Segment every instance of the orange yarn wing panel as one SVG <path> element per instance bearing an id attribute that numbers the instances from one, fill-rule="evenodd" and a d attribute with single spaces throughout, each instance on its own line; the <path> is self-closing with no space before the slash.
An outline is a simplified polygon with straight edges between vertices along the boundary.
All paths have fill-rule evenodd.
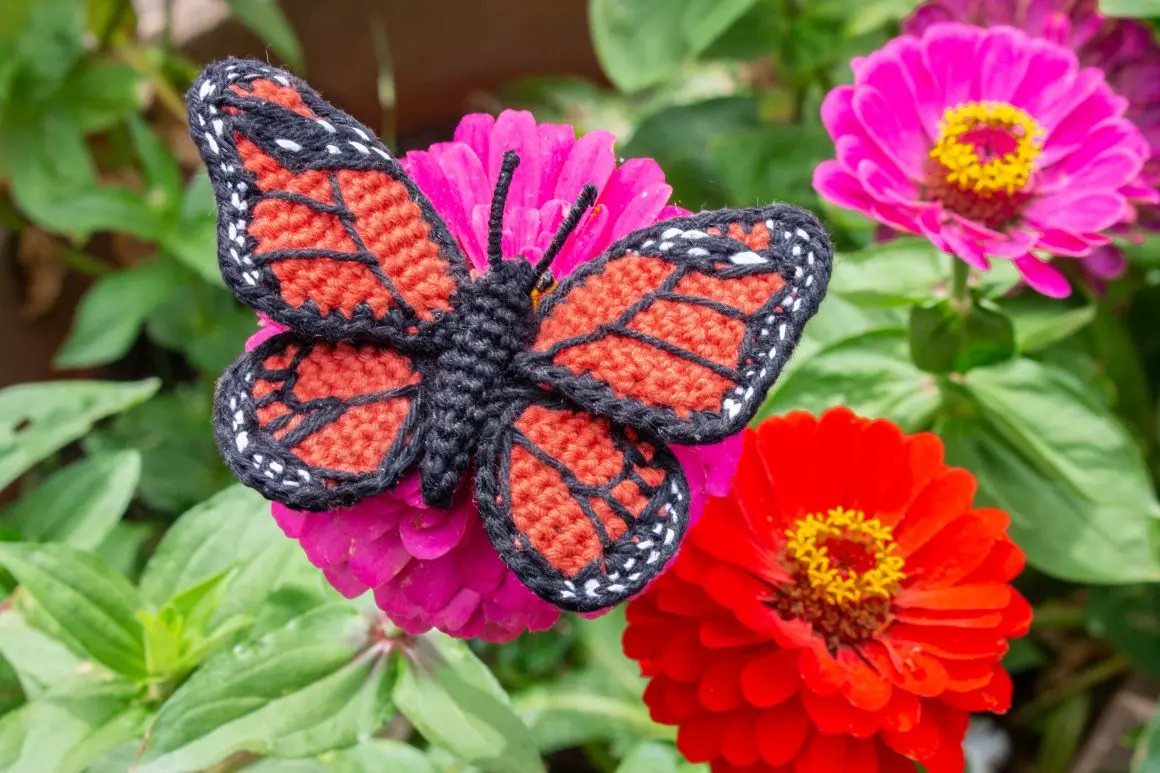
<path id="1" fill-rule="evenodd" d="M 688 486 L 678 462 L 666 445 L 632 429 L 568 407 L 545 395 L 531 393 L 484 433 L 477 461 L 477 498 L 491 542 L 523 583 L 543 598 L 566 609 L 585 612 L 612 606 L 642 590 L 675 553 L 686 528 L 689 499 Z"/>
<path id="2" fill-rule="evenodd" d="M 322 510 L 352 504 L 356 499 L 387 489 L 414 460 L 421 445 L 419 394 L 421 377 L 410 358 L 398 352 L 369 344 L 335 343 L 285 333 L 272 338 L 238 360 L 220 380 L 215 404 L 218 444 L 236 476 L 268 498 L 301 509 Z"/>
<path id="3" fill-rule="evenodd" d="M 466 260 L 436 212 L 371 131 L 324 101 L 304 83 L 286 73 L 251 62 L 230 60 L 209 67 L 188 93 L 191 133 L 207 166 L 218 204 L 219 262 L 224 277 L 238 298 L 279 322 L 305 334 L 337 340 L 360 334 L 379 337 L 406 348 L 413 336 L 451 308 L 451 297 L 468 276 Z"/>
<path id="4" fill-rule="evenodd" d="M 671 220 L 625 238 L 597 260 L 580 265 L 539 307 L 540 327 L 530 351 L 519 358 L 519 369 L 532 383 L 545 384 L 589 410 L 633 426 L 649 426 L 670 443 L 712 443 L 740 430 L 752 419 L 824 295 L 832 259 L 829 241 L 815 218 L 793 207 L 777 205 L 761 209 L 727 210 Z"/>

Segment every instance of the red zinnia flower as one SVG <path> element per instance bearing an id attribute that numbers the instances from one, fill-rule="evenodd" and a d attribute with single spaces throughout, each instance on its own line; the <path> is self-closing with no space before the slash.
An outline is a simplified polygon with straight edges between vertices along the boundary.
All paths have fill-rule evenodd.
<path id="1" fill-rule="evenodd" d="M 1023 568 L 1024 554 L 1007 536 L 1008 515 L 996 509 L 971 507 L 976 485 L 971 473 L 944 465 L 941 440 L 926 433 L 906 437 L 894 423 L 861 419 L 845 409 L 833 409 L 819 418 L 799 412 L 768 420 L 745 434 L 743 453 L 730 496 L 711 500 L 670 570 L 628 607 L 624 649 L 652 679 L 644 695 L 655 721 L 679 726 L 678 747 L 693 762 L 711 762 L 712 773 L 913 773 L 916 760 L 933 773 L 963 773 L 962 743 L 970 712 L 1008 710 L 1012 683 L 1000 663 L 1010 638 L 1026 634 L 1032 614 L 1027 601 L 1007 583 Z"/>

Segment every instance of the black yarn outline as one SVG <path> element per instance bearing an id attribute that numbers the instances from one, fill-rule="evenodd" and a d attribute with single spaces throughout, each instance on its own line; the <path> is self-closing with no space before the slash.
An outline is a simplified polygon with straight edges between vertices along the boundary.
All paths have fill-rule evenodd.
<path id="1" fill-rule="evenodd" d="M 243 165 L 233 137 L 235 129 L 295 175 L 309 170 L 330 171 L 332 179 L 340 169 L 381 171 L 403 185 L 429 227 L 429 237 L 439 246 L 439 253 L 459 289 L 471 281 L 466 257 L 432 205 L 372 131 L 322 99 L 308 84 L 291 74 L 255 61 L 230 58 L 207 66 L 186 93 L 191 135 L 209 172 L 218 212 L 218 261 L 224 280 L 239 300 L 281 324 L 308 336 L 334 341 L 360 339 L 394 347 L 409 353 L 428 353 L 432 347 L 429 338 L 444 316 L 436 312 L 433 323 L 420 319 L 409 306 L 395 306 L 378 318 L 367 304 L 360 304 L 350 319 L 335 309 L 324 315 L 312 300 L 295 309 L 276 292 L 277 281 L 268 265 L 261 265 L 252 257 L 258 241 L 245 228 L 242 246 L 229 239 L 229 225 L 237 219 L 232 199 L 237 194 L 232 183 L 242 181 L 247 186 L 239 199 L 246 205 L 244 218 L 249 224 L 255 205 L 269 194 L 259 192 L 254 176 Z M 349 150 L 336 155 L 326 152 L 325 145 L 350 140 L 351 133 L 338 138 L 315 121 L 274 103 L 233 93 L 228 86 L 260 78 L 285 82 L 300 95 L 311 112 L 341 132 L 361 131 L 366 138 L 358 140 L 369 150 L 364 156 Z M 242 277 L 247 269 L 235 263 L 229 253 L 231 248 L 252 259 L 261 280 L 253 286 Z M 205 134 L 213 130 L 199 123 L 209 116 L 224 123 L 225 129 L 214 141 L 218 152 L 214 152 Z M 291 153 L 274 143 L 275 138 L 293 139 L 303 150 Z M 370 151 L 374 147 L 389 155 L 386 159 Z M 240 114 L 226 113 L 226 106 L 243 110 Z M 213 87 L 203 99 L 201 91 L 207 84 Z M 225 172 L 222 166 L 232 166 L 233 172 Z"/>
<path id="2" fill-rule="evenodd" d="M 527 388 L 522 399 L 513 401 L 487 428 L 477 449 L 476 498 L 488 537 L 504 562 L 528 588 L 545 600 L 565 610 L 586 613 L 613 606 L 640 592 L 668 563 L 681 545 L 688 524 L 690 488 L 679 462 L 667 445 L 646 431 L 634 429 L 640 440 L 654 446 L 653 460 L 644 465 L 662 470 L 666 476 L 649 497 L 649 502 L 621 537 L 604 549 L 600 559 L 592 561 L 574 577 L 566 578 L 529 544 L 525 535 L 517 530 L 511 511 L 510 469 L 517 420 L 530 405 L 539 405 L 556 410 L 578 410 L 577 406 L 560 397 Z M 640 539 L 654 539 L 653 526 L 669 523 L 656 517 L 666 504 L 677 517 L 671 527 L 676 532 L 671 544 L 657 543 L 658 559 L 654 565 L 648 565 L 636 546 Z M 610 563 L 620 564 L 625 557 L 639 559 L 641 576 L 635 581 L 611 581 L 603 568 Z M 593 578 L 606 585 L 616 582 L 625 585 L 625 590 L 589 597 L 584 591 L 585 584 Z M 614 437 L 618 434 L 626 438 L 625 427 L 611 423 Z M 563 596 L 569 581 L 576 587 L 571 599 Z M 583 510 L 587 500 L 574 497 Z M 584 512 L 588 518 L 595 518 L 595 513 Z M 673 485 L 677 487 L 678 495 L 671 494 Z"/>
<path id="3" fill-rule="evenodd" d="M 412 404 L 393 442 L 383 457 L 378 470 L 372 473 L 354 473 L 326 468 L 310 467 L 292 453 L 292 446 L 274 438 L 257 420 L 258 400 L 253 398 L 251 383 L 268 375 L 290 372 L 273 394 L 289 395 L 288 405 L 297 399 L 291 394 L 298 374 L 292 367 L 273 371 L 264 369 L 261 364 L 271 356 L 285 353 L 290 346 L 300 347 L 294 358 L 300 362 L 317 344 L 332 345 L 346 342 L 325 342 L 302 337 L 292 330 L 272 337 L 234 362 L 218 381 L 214 404 L 215 439 L 222 457 L 242 483 L 257 490 L 266 498 L 301 510 L 322 511 L 350 505 L 367 496 L 380 493 L 394 485 L 402 474 L 414 464 L 423 445 L 425 403 L 421 389 L 414 385 L 407 385 L 413 392 Z M 271 478 L 264 473 L 275 461 L 286 470 L 308 469 L 311 478 L 293 487 L 280 486 L 281 475 Z M 335 419 L 314 413 L 305 417 L 299 427 L 307 426 L 306 437 Z M 236 440 L 239 431 L 247 433 L 248 441 L 245 452 L 237 450 Z M 238 411 L 243 415 L 240 430 L 233 429 L 234 413 Z M 228 397 L 237 397 L 240 401 L 236 409 L 229 406 Z M 255 466 L 253 461 L 256 454 L 263 457 L 262 466 Z M 349 408 L 355 403 L 334 398 Z M 264 405 L 280 401 L 266 399 Z M 396 390 L 374 394 L 385 395 Z"/>
<path id="4" fill-rule="evenodd" d="M 589 277 L 602 274 L 609 264 L 632 253 L 666 261 L 676 269 L 664 282 L 662 289 L 675 277 L 696 269 L 724 279 L 777 272 L 785 281 L 784 286 L 748 318 L 739 353 L 736 384 L 723 394 L 720 411 L 692 411 L 684 418 L 671 408 L 647 405 L 636 399 L 619 397 L 610 385 L 587 374 L 581 375 L 556 364 L 543 352 L 527 352 L 517 357 L 517 369 L 526 382 L 548 386 L 593 413 L 633 427 L 646 427 L 667 442 L 692 445 L 716 443 L 746 427 L 760 409 L 761 399 L 749 400 L 732 418 L 725 413 L 724 402 L 739 387 L 763 394 L 772 386 L 795 349 L 805 325 L 815 315 L 826 292 L 832 263 L 832 249 L 822 225 L 809 213 L 788 205 L 777 204 L 761 209 L 715 211 L 666 221 L 626 236 L 594 261 L 580 264 L 537 308 L 537 319 L 541 324 L 572 290 L 583 285 Z M 750 228 L 773 219 L 770 247 L 757 252 L 770 263 L 717 266 L 705 272 L 706 260 L 683 255 L 688 248 L 719 250 L 720 243 L 712 237 L 696 239 L 672 238 L 669 253 L 658 250 L 661 234 L 673 228 L 697 231 L 739 223 Z M 754 362 L 764 349 L 759 333 L 763 329 L 773 330 L 786 319 L 792 322 L 784 339 L 776 338 L 776 357 Z M 802 307 L 794 312 L 786 303 L 791 290 L 796 288 Z M 809 286 L 794 281 L 798 268 L 816 278 Z M 808 235 L 807 245 L 797 238 L 782 239 L 783 230 L 794 234 L 799 228 Z M 631 306 L 646 308 L 660 288 Z M 601 338 L 592 333 L 576 338 L 583 342 Z M 745 370 L 757 368 L 757 377 L 747 379 Z M 799 257 L 791 254 L 795 244 L 803 246 Z M 814 265 L 807 263 L 810 251 L 814 256 Z M 738 242 L 727 239 L 735 252 Z"/>

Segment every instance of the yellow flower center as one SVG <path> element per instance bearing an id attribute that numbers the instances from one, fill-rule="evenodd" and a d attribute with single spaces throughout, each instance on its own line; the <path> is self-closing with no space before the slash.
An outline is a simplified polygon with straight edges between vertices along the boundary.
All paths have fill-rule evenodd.
<path id="1" fill-rule="evenodd" d="M 866 518 L 862 512 L 839 507 L 822 514 L 810 514 L 800 519 L 786 533 L 787 539 L 783 562 L 794 578 L 793 584 L 780 587 L 771 603 L 784 619 L 808 620 L 834 651 L 842 644 L 855 644 L 870 638 L 889 621 L 891 601 L 906 577 L 903 558 L 896 554 L 897 548 L 891 528 L 874 519 Z"/>
<path id="2" fill-rule="evenodd" d="M 960 190 L 985 198 L 1014 195 L 1027 185 L 1043 146 L 1045 132 L 1034 118 L 1023 110 L 1006 103 L 985 101 L 965 103 L 946 109 L 940 122 L 939 138 L 929 156 L 941 166 L 944 181 Z"/>

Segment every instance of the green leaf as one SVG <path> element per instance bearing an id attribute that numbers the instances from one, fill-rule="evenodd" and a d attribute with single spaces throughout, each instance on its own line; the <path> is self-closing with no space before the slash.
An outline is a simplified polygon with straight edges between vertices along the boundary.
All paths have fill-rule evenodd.
<path id="1" fill-rule="evenodd" d="M 218 252 L 216 222 L 217 214 L 211 185 L 207 174 L 201 170 L 190 179 L 183 193 L 179 213 L 179 225 L 166 231 L 159 236 L 162 247 L 208 282 L 224 292 L 224 284 L 217 261 Z"/>
<path id="2" fill-rule="evenodd" d="M 152 206 L 159 211 L 177 211 L 182 199 L 182 174 L 177 162 L 149 127 L 138 116 L 131 116 L 127 122 L 132 140 L 140 161 L 145 181 L 150 189 L 148 195 Z"/>
<path id="3" fill-rule="evenodd" d="M 27 727 L 31 704 L 26 704 L 0 717 L 0 770 L 9 771 L 20 755 L 24 740 L 28 733 Z"/>
<path id="4" fill-rule="evenodd" d="M 1010 648 L 1002 661 L 1003 667 L 1013 675 L 1037 668 L 1047 662 L 1048 657 L 1041 648 L 1028 638 L 1013 639 L 1009 643 Z"/>
<path id="5" fill-rule="evenodd" d="M 1100 11 L 1109 16 L 1131 18 L 1137 18 L 1160 17 L 1160 0 L 1100 0 Z M 1140 773 L 1138 770 L 1132 773 Z"/>
<path id="6" fill-rule="evenodd" d="M 1017 348 L 1022 352 L 1035 352 L 1068 338 L 1087 326 L 1096 318 L 1097 306 L 1093 304 L 1068 309 L 1060 305 L 1059 301 L 1036 295 L 1026 294 L 999 303 L 1014 325 Z"/>
<path id="7" fill-rule="evenodd" d="M 228 488 L 182 515 L 167 532 L 145 568 L 139 585 L 142 596 L 147 603 L 159 607 L 175 595 L 233 567 L 251 560 L 270 543 L 285 539 L 270 515 L 270 504 L 256 492 L 239 484 Z"/>
<path id="8" fill-rule="evenodd" d="M 744 16 L 757 4 L 758 0 L 688 0 L 682 19 L 683 34 L 691 53 L 699 53 L 705 50 L 726 32 L 736 22 Z"/>
<path id="9" fill-rule="evenodd" d="M 640 675 L 638 665 L 624 654 L 622 642 L 626 626 L 624 607 L 619 607 L 596 619 L 586 621 L 578 625 L 580 635 L 584 648 L 584 658 L 593 679 L 599 678 L 600 684 L 606 684 L 611 690 L 633 699 L 640 699 L 647 682 Z"/>
<path id="10" fill-rule="evenodd" d="M 837 294 L 859 306 L 906 306 L 929 301 L 942 284 L 942 295 L 946 294 L 947 271 L 944 255 L 926 240 L 902 238 L 857 252 L 841 253 L 836 254 L 834 273 L 828 288 L 829 294 Z"/>
<path id="11" fill-rule="evenodd" d="M 184 353 L 191 363 L 208 375 L 215 378 L 238 357 L 248 337 L 257 330 L 255 314 L 239 304 L 225 288 L 195 280 L 188 282 L 168 297 L 162 307 L 155 309 L 146 322 L 146 332 L 155 343 Z"/>
<path id="12" fill-rule="evenodd" d="M 632 750 L 621 762 L 616 769 L 616 773 L 676 773 L 681 758 L 673 747 L 653 742 L 646 742 L 637 745 Z"/>
<path id="13" fill-rule="evenodd" d="M 183 384 L 120 416 L 89 434 L 83 441 L 87 453 L 134 448 L 142 453 L 142 472 L 137 496 L 149 507 L 169 513 L 181 512 L 203 501 L 236 481 L 221 459 L 212 434 L 213 382 L 204 381 Z"/>
<path id="14" fill-rule="evenodd" d="M 545 769 L 527 728 L 513 709 L 509 698 L 484 664 L 473 655 L 464 642 L 433 634 L 417 639 L 409 651 L 394 692 L 397 707 L 428 741 L 449 750 L 462 760 L 490 773 L 542 773 Z"/>
<path id="15" fill-rule="evenodd" d="M 957 310 L 951 300 L 942 300 L 914 307 L 911 311 L 909 328 L 911 358 L 916 366 L 930 373 L 943 374 L 950 372 L 965 373 L 976 367 L 996 364 L 1011 359 L 1015 354 L 1015 333 L 1010 320 L 990 301 L 982 300 L 975 303 L 964 313 Z"/>
<path id="16" fill-rule="evenodd" d="M 328 770 L 334 773 L 403 773 L 435 773 L 426 756 L 415 748 L 402 742 L 386 740 L 372 740 L 338 752 L 323 755 L 322 760 Z"/>
<path id="17" fill-rule="evenodd" d="M 763 206 L 773 201 L 791 201 L 806 207 L 817 198 L 812 188 L 813 169 L 820 163 L 833 155 L 833 142 L 819 122 L 803 124 L 778 123 L 738 132 L 726 132 L 710 138 L 710 155 L 734 205 Z M 834 275 L 840 275 L 840 268 Z"/>
<path id="18" fill-rule="evenodd" d="M 61 542 L 80 549 L 94 550 L 107 538 L 130 503 L 140 474 L 141 458 L 137 451 L 122 451 L 88 457 L 53 473 L 32 493 L 0 512 L 0 520 L 16 529 L 23 540 L 38 542 Z"/>
<path id="19" fill-rule="evenodd" d="M 632 93 L 657 84 L 671 76 L 691 52 L 684 33 L 683 14 L 689 0 L 589 0 L 589 23 L 594 48 L 606 75 L 621 92 Z"/>
<path id="20" fill-rule="evenodd" d="M 137 561 L 143 544 L 152 540 L 153 535 L 161 530 L 161 524 L 156 522 L 120 521 L 103 542 L 95 549 L 95 553 L 119 573 L 131 579 L 137 576 L 139 568 Z"/>
<path id="21" fill-rule="evenodd" d="M 1118 651 L 1124 654 L 1137 666 L 1156 676 L 1160 676 L 1160 585 L 1133 585 L 1116 587 L 1094 587 L 1089 590 L 1087 609 L 1087 626 L 1090 633 L 1107 641 Z"/>
<path id="22" fill-rule="evenodd" d="M 294 69 L 301 69 L 304 65 L 302 49 L 293 29 L 286 17 L 274 0 L 226 0 L 227 5 L 239 21 L 269 45 L 279 57 Z"/>
<path id="23" fill-rule="evenodd" d="M 135 382 L 67 381 L 23 384 L 0 390 L 0 488 L 5 487 L 35 463 L 89 431 L 95 421 L 138 404 L 153 395 L 161 383 L 156 378 Z"/>
<path id="24" fill-rule="evenodd" d="M 710 151 L 714 138 L 726 132 L 735 132 L 759 127 L 757 102 L 750 97 L 727 97 L 659 110 L 642 121 L 630 140 L 620 151 L 626 157 L 652 157 L 665 169 L 666 181 L 675 188 L 673 201 L 695 210 L 729 205 L 731 199 L 721 179 L 721 174 Z M 606 0 L 614 6 L 620 0 Z M 657 0 L 664 6 L 668 0 Z"/>
<path id="25" fill-rule="evenodd" d="M 0 615 L 0 653 L 15 669 L 25 696 L 30 700 L 40 698 L 55 684 L 67 676 L 77 672 L 82 662 L 61 643 L 28 625 L 18 613 L 6 612 Z"/>
<path id="26" fill-rule="evenodd" d="M 86 293 L 79 306 L 68 338 L 53 362 L 60 368 L 79 368 L 110 363 L 124 356 L 136 340 L 147 316 L 164 301 L 179 285 L 181 277 L 165 260 L 152 260 L 131 268 L 110 273 L 100 277 Z"/>
<path id="27" fill-rule="evenodd" d="M 31 98 L 41 97 L 56 88 L 84 54 L 85 9 L 83 0 L 15 0 L 5 19 L 6 27 L 3 37 L 14 40 L 15 46 L 10 56 L 29 74 Z"/>
<path id="28" fill-rule="evenodd" d="M 916 368 L 909 360 L 905 332 L 898 328 L 870 332 L 829 345 L 803 361 L 779 381 L 772 395 L 762 407 L 758 418 L 797 409 L 819 413 L 830 407 L 846 405 L 862 416 L 889 418 L 911 431 L 926 427 L 940 404 L 941 398 L 934 379 Z"/>
<path id="29" fill-rule="evenodd" d="M 89 63 L 73 71 L 54 98 L 55 102 L 66 106 L 78 129 L 84 134 L 106 130 L 140 110 L 140 98 L 138 88 L 142 79 L 140 74 L 131 67 L 113 62 L 98 61 Z"/>
<path id="30" fill-rule="evenodd" d="M 1034 768 L 1037 773 L 1066 773 L 1071 769 L 1071 765 L 1085 728 L 1091 709 L 1091 695 L 1088 691 L 1070 696 L 1058 705 L 1044 718 L 1042 739 L 1039 755 Z"/>
<path id="31" fill-rule="evenodd" d="M 0 543 L 0 563 L 14 576 L 43 612 L 91 657 L 117 672 L 132 678 L 145 676 L 145 666 L 142 628 L 135 614 L 141 603 L 136 591 L 127 581 L 94 555 L 61 544 Z"/>
<path id="32" fill-rule="evenodd" d="M 546 754 L 567 748 L 603 741 L 633 741 L 643 739 L 670 740 L 675 739 L 675 729 L 652 722 L 647 708 L 641 700 L 603 689 L 594 683 L 593 677 L 599 671 L 585 670 L 554 682 L 541 684 L 524 691 L 514 698 L 515 707 L 541 752 Z"/>
<path id="33" fill-rule="evenodd" d="M 144 707 L 129 705 L 134 693 L 132 685 L 123 681 L 111 682 L 87 676 L 76 678 L 45 697 L 30 704 L 26 722 L 27 733 L 20 754 L 10 770 L 17 771 L 51 771 L 55 773 L 80 773 L 105 752 L 143 733 L 148 713 Z"/>
<path id="34" fill-rule="evenodd" d="M 1160 711 L 1154 713 L 1144 732 L 1140 736 L 1133 754 L 1131 766 L 1131 773 L 1160 773 Z"/>
<path id="35" fill-rule="evenodd" d="M 381 727 L 390 716 L 388 659 L 385 651 L 370 642 L 368 621 L 346 603 L 318 608 L 258 641 L 239 645 L 210 659 L 189 678 L 162 707 L 151 730 L 150 743 L 137 770 L 141 773 L 178 773 L 206 768 L 235 752 L 245 750 L 261 756 L 303 757 L 349 746 Z"/>
<path id="36" fill-rule="evenodd" d="M 971 470 L 979 480 L 980 500 L 1005 509 L 1012 517 L 1011 535 L 1027 554 L 1030 564 L 1049 574 L 1079 583 L 1120 584 L 1160 579 L 1160 570 L 1152 537 L 1160 511 L 1144 461 L 1126 429 L 1091 395 L 1090 390 L 1060 368 L 1022 359 L 999 366 L 973 370 L 965 378 L 966 390 L 977 405 L 978 413 L 948 420 L 941 430 L 950 461 Z"/>

